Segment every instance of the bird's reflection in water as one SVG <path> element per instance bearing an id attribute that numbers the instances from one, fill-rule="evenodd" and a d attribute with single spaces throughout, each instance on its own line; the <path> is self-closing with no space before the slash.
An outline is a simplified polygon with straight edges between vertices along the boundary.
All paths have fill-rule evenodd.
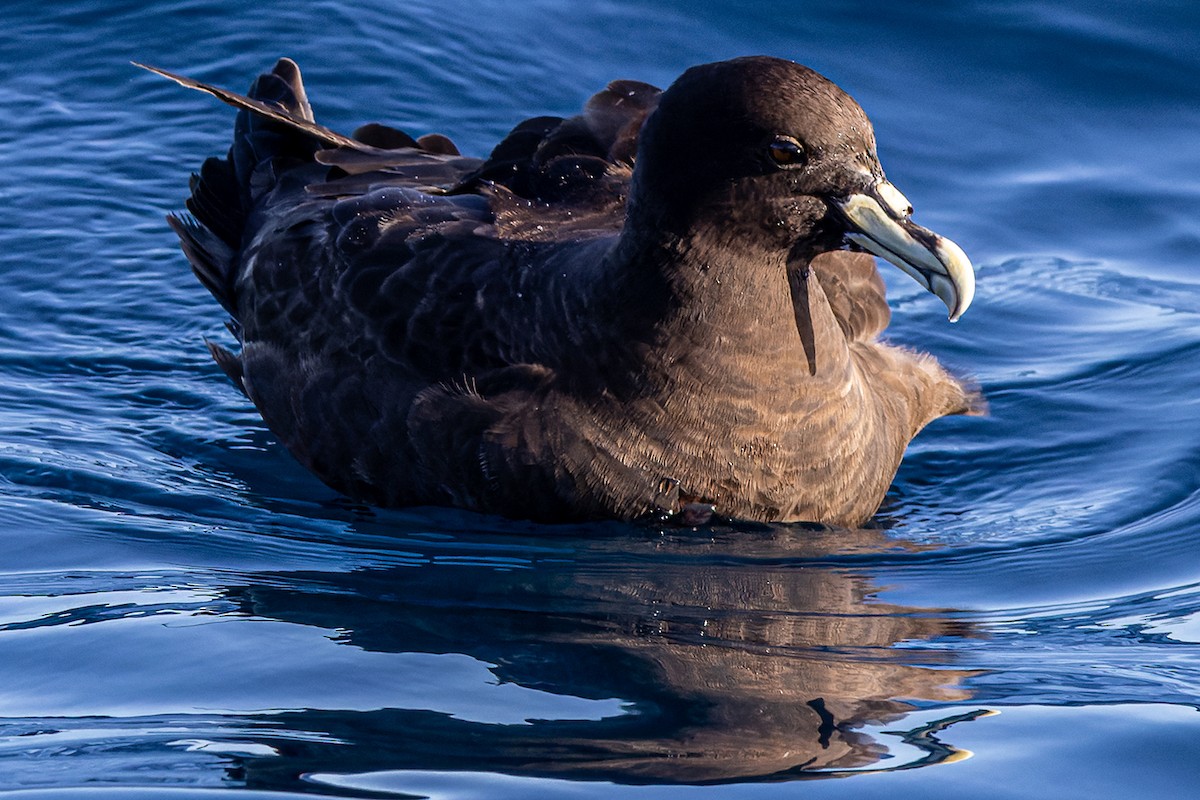
<path id="1" fill-rule="evenodd" d="M 628 527 L 616 536 L 545 540 L 404 540 L 403 549 L 413 554 L 412 566 L 334 574 L 288 574 L 275 587 L 262 584 L 231 590 L 248 613 L 342 632 L 342 642 L 371 651 L 467 655 L 492 665 L 497 679 L 546 692 L 587 699 L 621 698 L 627 713 L 595 720 L 536 720 L 526 724 L 491 724 L 458 719 L 438 711 L 439 698 L 431 695 L 427 708 L 366 711 L 307 710 L 277 714 L 271 721 L 291 731 L 322 732 L 330 743 L 291 740 L 279 745 L 281 757 L 246 760 L 243 776 L 250 786 L 285 788 L 307 773 L 357 774 L 386 770 L 464 770 L 635 783 L 705 783 L 793 779 L 880 767 L 888 746 L 863 730 L 867 726 L 905 727 L 902 720 L 918 706 L 961 703 L 971 696 L 961 683 L 973 673 L 955 668 L 937 640 L 974 635 L 950 610 L 901 607 L 877 600 L 870 575 L 872 558 L 905 546 L 880 531 L 832 531 L 788 528 L 665 533 Z M 952 761 L 958 752 L 937 738 L 949 719 L 912 730 L 904 740 L 923 755 L 895 767 Z"/>

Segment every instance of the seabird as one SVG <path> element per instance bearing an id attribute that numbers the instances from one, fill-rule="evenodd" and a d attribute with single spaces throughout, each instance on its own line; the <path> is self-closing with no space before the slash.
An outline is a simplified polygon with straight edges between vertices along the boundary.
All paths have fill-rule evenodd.
<path id="1" fill-rule="evenodd" d="M 971 263 L 957 244 L 913 223 L 909 201 L 884 177 L 868 117 L 848 94 L 811 69 L 776 57 L 745 57 L 688 68 L 666 91 L 635 81 L 614 81 L 572 118 L 539 117 L 519 123 L 485 160 L 463 157 L 449 139 L 370 124 L 345 137 L 315 122 L 296 63 L 283 58 L 243 96 L 155 68 L 146 68 L 240 108 L 228 156 L 208 159 L 192 179 L 187 214 L 168 217 L 196 274 L 229 314 L 240 352 L 209 343 L 213 356 L 295 458 L 338 492 L 378 505 L 445 505 L 549 522 L 681 513 L 700 506 L 732 518 L 860 526 L 877 511 L 911 437 L 936 417 L 976 410 L 979 399 L 931 358 L 878 340 L 891 317 L 872 253 L 895 264 L 944 301 L 954 321 L 968 308 L 975 288 Z"/>

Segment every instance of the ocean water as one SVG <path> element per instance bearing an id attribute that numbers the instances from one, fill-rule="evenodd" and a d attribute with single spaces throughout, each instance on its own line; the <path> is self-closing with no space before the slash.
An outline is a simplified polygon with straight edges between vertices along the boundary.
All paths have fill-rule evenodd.
<path id="1" fill-rule="evenodd" d="M 888 3 L 680 2 L 286 2 L 69 0 L 7 4 L 0 44 L 0 236 L 0 796 L 203 798 L 238 789 L 246 799 L 301 796 L 475 798 L 1194 798 L 1200 781 L 1200 278 L 1200 6 L 1184 0 Z M 224 340 L 223 314 L 191 276 L 162 216 L 181 207 L 190 171 L 228 146 L 232 111 L 128 65 L 143 60 L 239 90 L 282 54 L 301 63 L 319 120 L 339 131 L 373 120 L 452 135 L 466 153 L 481 155 L 518 119 L 541 113 L 569 113 L 613 77 L 666 84 L 687 65 L 750 52 L 792 57 L 825 73 L 857 97 L 874 121 L 888 177 L 916 204 L 918 221 L 957 240 L 978 264 L 979 297 L 960 323 L 949 325 L 939 303 L 889 266 L 894 341 L 928 350 L 983 388 L 990 416 L 938 421 L 916 440 L 874 528 L 855 532 L 739 525 L 696 531 L 613 524 L 547 527 L 435 508 L 383 512 L 344 501 L 296 466 L 208 358 L 202 339 Z"/>

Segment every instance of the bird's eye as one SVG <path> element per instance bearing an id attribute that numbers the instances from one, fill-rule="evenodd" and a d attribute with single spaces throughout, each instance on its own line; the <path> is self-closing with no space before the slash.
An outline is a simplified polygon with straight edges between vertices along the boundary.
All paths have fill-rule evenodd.
<path id="1" fill-rule="evenodd" d="M 772 161 L 780 167 L 793 167 L 802 166 L 806 161 L 806 156 L 803 147 L 794 138 L 779 136 L 768 144 L 768 153 Z"/>

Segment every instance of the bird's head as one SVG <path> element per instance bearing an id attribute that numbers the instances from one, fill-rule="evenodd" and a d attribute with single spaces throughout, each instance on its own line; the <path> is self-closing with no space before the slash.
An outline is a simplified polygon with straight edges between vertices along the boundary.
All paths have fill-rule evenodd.
<path id="1" fill-rule="evenodd" d="M 793 263 L 806 263 L 818 253 L 841 248 L 861 249 L 890 261 L 943 300 L 953 321 L 965 311 L 974 295 L 974 273 L 969 260 L 956 243 L 912 222 L 910 202 L 885 177 L 877 156 L 873 129 L 864 112 L 850 96 L 817 72 L 789 61 L 768 57 L 746 57 L 690 68 L 664 92 L 641 132 L 629 211 L 641 222 L 685 237 L 700 229 L 737 247 L 751 240 L 791 252 Z"/>

